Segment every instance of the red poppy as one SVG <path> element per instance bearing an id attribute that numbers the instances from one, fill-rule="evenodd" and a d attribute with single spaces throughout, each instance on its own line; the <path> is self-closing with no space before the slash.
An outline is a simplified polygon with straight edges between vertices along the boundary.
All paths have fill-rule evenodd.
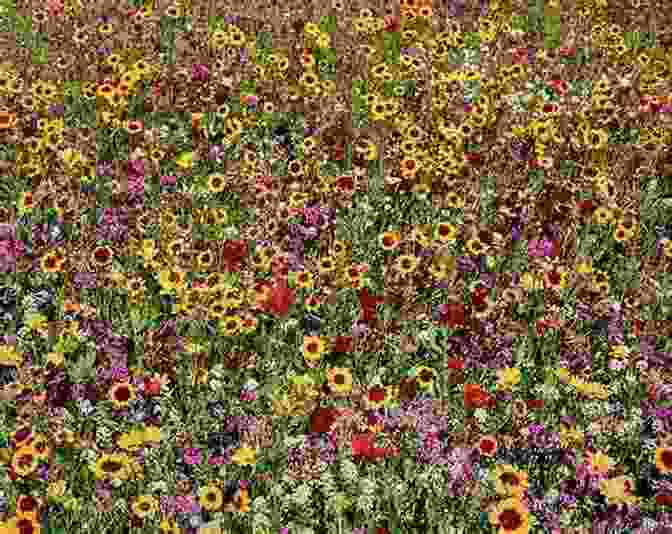
<path id="1" fill-rule="evenodd" d="M 39 503 L 31 496 L 27 495 L 23 495 L 18 497 L 17 502 L 17 510 L 18 510 L 24 513 L 30 512 L 34 511 L 37 507 Z"/>
<path id="2" fill-rule="evenodd" d="M 384 527 L 380 527 L 376 529 L 376 534 L 390 534 L 388 529 Z"/>
<path id="3" fill-rule="evenodd" d="M 465 366 L 464 361 L 456 358 L 450 358 L 448 359 L 448 363 L 447 365 L 449 369 L 464 369 Z"/>
<path id="4" fill-rule="evenodd" d="M 286 279 L 280 282 L 276 282 L 271 291 L 269 309 L 273 314 L 281 316 L 286 316 L 290 307 L 294 302 L 295 298 L 295 294 L 294 290 L 288 287 Z"/>
<path id="5" fill-rule="evenodd" d="M 352 440 L 352 453 L 355 458 L 373 459 L 396 455 L 399 451 L 394 448 L 381 448 L 375 447 L 374 441 L 375 437 L 373 433 L 367 433 L 363 434 L 355 435 Z"/>
<path id="6" fill-rule="evenodd" d="M 656 502 L 658 505 L 665 506 L 672 506 L 672 494 L 659 494 L 657 495 L 656 496 Z"/>
<path id="7" fill-rule="evenodd" d="M 465 306 L 460 303 L 448 303 L 442 316 L 442 321 L 448 324 L 452 328 L 456 328 L 465 326 Z"/>
<path id="8" fill-rule="evenodd" d="M 543 409 L 544 405 L 544 403 L 543 399 L 530 399 L 526 401 L 527 408 L 532 410 Z"/>
<path id="9" fill-rule="evenodd" d="M 337 336 L 334 341 L 334 347 L 333 351 L 337 353 L 348 353 L 352 352 L 354 343 L 353 342 L 353 336 Z"/>
<path id="10" fill-rule="evenodd" d="M 641 329 L 643 326 L 642 320 L 636 319 L 632 321 L 632 329 L 633 333 L 635 336 L 639 336 L 641 332 Z"/>
<path id="11" fill-rule="evenodd" d="M 649 400 L 655 401 L 656 399 L 656 391 L 657 387 L 656 384 L 649 384 L 647 388 L 647 392 Z"/>
<path id="12" fill-rule="evenodd" d="M 464 157 L 467 161 L 476 163 L 480 161 L 482 156 L 478 153 L 472 152 L 468 152 L 466 153 L 465 153 Z"/>
<path id="13" fill-rule="evenodd" d="M 485 306 L 487 297 L 489 292 L 488 289 L 482 286 L 477 286 L 472 292 L 472 304 L 477 307 Z"/>
<path id="14" fill-rule="evenodd" d="M 240 264 L 247 253 L 247 242 L 244 240 L 225 240 L 223 248 L 223 260 L 228 271 L 236 271 L 240 270 Z"/>
<path id="15" fill-rule="evenodd" d="M 155 396 L 160 395 L 160 391 L 161 383 L 159 379 L 153 378 L 144 378 L 144 391 L 145 395 L 151 396 Z"/>
<path id="16" fill-rule="evenodd" d="M 343 144 L 339 143 L 333 147 L 333 154 L 332 159 L 336 161 L 340 161 L 344 159 L 345 153 L 345 148 Z"/>
<path id="17" fill-rule="evenodd" d="M 567 93 L 568 89 L 568 84 L 566 81 L 558 79 L 550 80 L 549 84 L 552 88 L 556 90 L 561 96 L 563 96 Z"/>
<path id="18" fill-rule="evenodd" d="M 479 449 L 480 453 L 486 456 L 493 455 L 497 448 L 497 442 L 493 439 L 489 437 L 484 437 L 486 438 L 481 439 L 479 443 Z"/>
<path id="19" fill-rule="evenodd" d="M 337 411 L 332 408 L 317 408 L 311 415 L 310 420 L 312 432 L 325 433 L 330 431 L 337 417 Z"/>
<path id="20" fill-rule="evenodd" d="M 385 388 L 375 387 L 370 390 L 369 389 L 368 396 L 369 400 L 375 402 L 380 402 L 384 400 L 385 398 Z"/>
<path id="21" fill-rule="evenodd" d="M 21 519 L 16 523 L 17 531 L 21 534 L 31 534 L 35 532 L 35 528 L 33 523 L 34 522 L 28 519 Z"/>
<path id="22" fill-rule="evenodd" d="M 336 184 L 337 190 L 345 192 L 350 192 L 354 190 L 354 180 L 352 176 L 342 176 L 337 179 Z"/>
<path id="23" fill-rule="evenodd" d="M 384 303 L 384 298 L 371 295 L 367 287 L 360 290 L 359 295 L 360 305 L 362 309 L 362 320 L 366 322 L 373 322 L 376 318 L 376 305 Z"/>
<path id="24" fill-rule="evenodd" d="M 478 408 L 491 407 L 494 403 L 494 399 L 485 391 L 482 388 L 479 384 L 465 384 L 464 389 L 464 403 L 466 408 Z"/>
<path id="25" fill-rule="evenodd" d="M 568 57 L 572 57 L 576 55 L 577 51 L 575 47 L 562 47 L 559 49 L 559 53 L 561 56 Z"/>

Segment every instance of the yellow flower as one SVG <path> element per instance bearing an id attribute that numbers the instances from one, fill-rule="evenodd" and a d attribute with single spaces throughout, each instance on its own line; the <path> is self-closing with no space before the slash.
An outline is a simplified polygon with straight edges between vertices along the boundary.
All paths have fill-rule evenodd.
<path id="1" fill-rule="evenodd" d="M 613 460 L 608 456 L 601 452 L 597 452 L 593 453 L 588 452 L 587 456 L 592 471 L 597 473 L 606 474 L 613 465 Z"/>
<path id="2" fill-rule="evenodd" d="M 220 488 L 210 483 L 209 485 L 202 487 L 199 494 L 199 503 L 206 511 L 215 511 L 220 509 L 223 503 L 223 494 Z"/>
<path id="3" fill-rule="evenodd" d="M 588 274 L 592 273 L 592 267 L 591 262 L 581 262 L 576 265 L 576 272 L 580 274 Z"/>
<path id="4" fill-rule="evenodd" d="M 311 288 L 313 285 L 313 274 L 307 271 L 303 271 L 296 274 L 294 279 L 297 287 L 302 288 Z"/>
<path id="5" fill-rule="evenodd" d="M 598 291 L 604 289 L 609 289 L 609 282 L 608 275 L 603 271 L 597 271 L 593 274 L 592 281 L 592 285 L 594 289 Z"/>
<path id="6" fill-rule="evenodd" d="M 328 256 L 321 259 L 319 265 L 319 272 L 322 274 L 328 273 L 334 271 L 336 267 L 336 263 L 332 257 Z"/>
<path id="7" fill-rule="evenodd" d="M 50 483 L 48 487 L 48 497 L 51 498 L 61 497 L 64 495 L 66 488 L 66 484 L 63 479 Z"/>
<path id="8" fill-rule="evenodd" d="M 194 153 L 191 151 L 185 151 L 177 155 L 176 160 L 176 165 L 182 169 L 191 169 L 193 163 L 194 157 Z"/>
<path id="9" fill-rule="evenodd" d="M 598 207 L 593 214 L 593 221 L 597 224 L 608 224 L 612 221 L 613 217 L 613 213 L 609 208 L 603 207 Z"/>
<path id="10" fill-rule="evenodd" d="M 521 496 L 528 487 L 529 483 L 527 473 L 523 471 L 519 471 L 513 466 L 508 464 L 496 465 L 494 473 L 495 489 L 498 495 L 504 496 L 508 495 L 515 496 Z"/>
<path id="11" fill-rule="evenodd" d="M 434 376 L 434 371 L 432 368 L 425 366 L 419 366 L 415 368 L 415 376 L 418 386 L 422 388 L 429 387 L 432 385 Z"/>
<path id="12" fill-rule="evenodd" d="M 165 519 L 161 521 L 159 526 L 159 530 L 161 534 L 181 534 L 181 529 L 175 524 L 174 520 Z"/>
<path id="13" fill-rule="evenodd" d="M 582 383 L 577 386 L 577 390 L 583 395 L 592 399 L 604 400 L 608 399 L 609 393 L 607 388 L 603 385 L 598 383 L 592 382 L 585 382 L 587 383 Z"/>
<path id="14" fill-rule="evenodd" d="M 222 318 L 220 322 L 221 328 L 222 333 L 226 336 L 235 336 L 239 332 L 241 323 L 241 319 L 237 316 L 230 315 Z"/>
<path id="15" fill-rule="evenodd" d="M 449 223 L 440 223 L 437 227 L 437 236 L 439 241 L 444 242 L 450 242 L 455 241 L 457 233 L 457 229 L 453 224 Z"/>
<path id="16" fill-rule="evenodd" d="M 323 49 L 329 47 L 331 40 L 330 35 L 327 33 L 320 33 L 320 34 L 317 38 L 317 44 L 318 48 L 322 48 Z"/>
<path id="17" fill-rule="evenodd" d="M 144 437 L 144 433 L 140 430 L 134 430 L 123 434 L 118 438 L 117 443 L 119 447 L 125 450 L 133 451 L 139 449 L 143 445 Z"/>
<path id="18" fill-rule="evenodd" d="M 119 382 L 111 387 L 108 395 L 115 409 L 122 409 L 128 406 L 129 402 L 135 399 L 135 388 L 130 382 Z"/>
<path id="19" fill-rule="evenodd" d="M 5 345 L 0 345 L 0 365 L 9 366 L 17 366 L 23 362 L 23 358 L 21 354 L 17 352 L 14 346 L 7 344 L 3 344 Z"/>
<path id="20" fill-rule="evenodd" d="M 162 289 L 170 291 L 180 289 L 184 286 L 185 276 L 183 272 L 175 270 L 162 270 L 159 274 L 159 284 L 161 285 Z"/>
<path id="21" fill-rule="evenodd" d="M 625 345 L 620 344 L 618 345 L 611 346 L 610 355 L 611 358 L 615 358 L 624 359 L 628 357 L 629 351 Z"/>
<path id="22" fill-rule="evenodd" d="M 522 286 L 526 291 L 530 291 L 534 290 L 543 289 L 544 284 L 543 275 L 541 275 L 529 272 L 525 272 L 521 277 L 520 282 Z"/>
<path id="23" fill-rule="evenodd" d="M 497 503 L 495 510 L 491 511 L 488 516 L 491 524 L 499 527 L 499 534 L 528 534 L 530 529 L 529 520 L 529 513 L 527 508 L 523 502 L 518 498 L 512 498 L 503 500 Z"/>
<path id="24" fill-rule="evenodd" d="M 417 266 L 418 262 L 417 258 L 415 256 L 405 255 L 401 255 L 395 263 L 395 269 L 402 273 L 407 274 L 414 272 Z"/>
<path id="25" fill-rule="evenodd" d="M 130 473 L 130 458 L 124 454 L 115 453 L 111 454 L 103 453 L 96 463 L 96 479 L 103 479 L 107 476 L 123 480 L 127 479 Z"/>
<path id="26" fill-rule="evenodd" d="M 663 244 L 663 252 L 666 257 L 671 258 L 672 258 L 672 240 L 665 240 Z"/>
<path id="27" fill-rule="evenodd" d="M 606 498 L 609 505 L 616 504 L 635 504 L 639 499 L 634 495 L 632 495 L 632 491 L 635 487 L 634 483 L 630 477 L 623 476 L 619 476 L 614 478 L 600 481 L 600 491 Z"/>
<path id="28" fill-rule="evenodd" d="M 256 461 L 256 450 L 252 448 L 248 447 L 239 447 L 234 453 L 232 457 L 232 462 L 237 465 L 253 465 Z"/>
<path id="29" fill-rule="evenodd" d="M 144 496 L 140 496 L 135 499 L 131 507 L 134 514 L 139 517 L 142 518 L 150 516 L 156 513 L 159 509 L 158 502 L 153 496 L 146 495 Z"/>
<path id="30" fill-rule="evenodd" d="M 155 426 L 146 426 L 143 431 L 143 441 L 146 443 L 160 443 L 161 439 L 161 432 L 159 427 Z"/>
<path id="31" fill-rule="evenodd" d="M 619 242 L 623 242 L 628 241 L 634 237 L 635 231 L 631 228 L 626 228 L 622 225 L 618 224 L 616 227 L 613 235 L 615 240 Z"/>
<path id="32" fill-rule="evenodd" d="M 577 430 L 576 428 L 562 424 L 561 423 L 559 435 L 562 448 L 582 448 L 584 445 L 584 437 L 583 433 Z"/>
<path id="33" fill-rule="evenodd" d="M 565 368 L 560 368 L 557 370 L 557 374 L 560 381 L 564 383 L 569 383 L 572 378 L 572 376 L 569 370 Z"/>
<path id="34" fill-rule="evenodd" d="M 513 387 L 520 383 L 521 379 L 521 373 L 520 369 L 516 368 L 506 368 L 498 371 L 499 380 L 497 385 L 498 389 L 502 389 L 509 390 Z"/>
<path id="35" fill-rule="evenodd" d="M 352 375 L 350 369 L 344 368 L 332 368 L 327 372 L 328 381 L 331 388 L 338 393 L 349 393 L 352 389 L 353 380 L 352 379 Z"/>
<path id="36" fill-rule="evenodd" d="M 14 454 L 12 461 L 12 467 L 18 476 L 24 478 L 32 474 L 38 468 L 38 456 L 32 446 L 25 446 L 19 448 Z"/>
<path id="37" fill-rule="evenodd" d="M 305 359 L 312 362 L 316 362 L 320 360 L 321 356 L 325 349 L 326 345 L 325 341 L 318 336 L 304 336 L 303 347 L 303 354 Z"/>
<path id="38" fill-rule="evenodd" d="M 484 254 L 485 249 L 481 241 L 477 239 L 469 239 L 465 246 L 469 255 L 480 255 Z"/>

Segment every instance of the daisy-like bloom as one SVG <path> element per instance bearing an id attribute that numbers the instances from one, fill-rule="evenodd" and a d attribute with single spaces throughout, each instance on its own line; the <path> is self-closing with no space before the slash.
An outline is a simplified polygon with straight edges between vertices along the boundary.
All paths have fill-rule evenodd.
<path id="1" fill-rule="evenodd" d="M 162 289 L 170 291 L 181 289 L 184 287 L 185 278 L 185 274 L 181 271 L 173 270 L 162 270 L 159 274 L 159 284 L 161 285 Z"/>
<path id="2" fill-rule="evenodd" d="M 420 388 L 426 388 L 430 387 L 433 383 L 434 375 L 434 371 L 432 368 L 424 366 L 418 366 L 415 370 L 415 376 L 417 383 Z"/>
<path id="3" fill-rule="evenodd" d="M 594 290 L 599 291 L 604 290 L 608 290 L 609 286 L 609 282 L 608 275 L 603 271 L 596 271 L 592 277 L 592 285 Z"/>
<path id="4" fill-rule="evenodd" d="M 388 231 L 379 236 L 379 240 L 384 250 L 392 250 L 396 249 L 399 245 L 401 238 L 400 232 L 394 231 Z"/>
<path id="5" fill-rule="evenodd" d="M 618 224 L 615 229 L 613 234 L 614 238 L 617 242 L 622 242 L 629 241 L 634 235 L 633 229 L 629 229 L 620 224 Z"/>
<path id="6" fill-rule="evenodd" d="M 479 451 L 482 456 L 493 457 L 497 451 L 498 445 L 496 438 L 493 436 L 490 435 L 481 437 L 478 443 L 478 447 Z"/>
<path id="7" fill-rule="evenodd" d="M 347 368 L 333 368 L 328 371 L 327 376 L 329 385 L 332 390 L 337 393 L 350 393 L 352 390 L 353 380 L 351 370 Z"/>
<path id="8" fill-rule="evenodd" d="M 128 480 L 131 471 L 130 458 L 124 454 L 112 453 L 114 454 L 103 453 L 96 463 L 96 478 L 99 480 L 109 477 L 121 480 Z"/>
<path id="9" fill-rule="evenodd" d="M 530 526 L 529 523 L 529 513 L 524 503 L 520 499 L 514 498 L 499 501 L 494 511 L 490 512 L 489 517 L 490 523 L 494 526 L 498 527 L 498 534 L 528 534 Z"/>
<path id="10" fill-rule="evenodd" d="M 496 465 L 494 476 L 497 494 L 503 496 L 522 496 L 527 489 L 529 484 L 527 472 L 517 470 L 514 466 L 507 464 Z"/>
<path id="11" fill-rule="evenodd" d="M 219 193 L 224 190 L 224 188 L 226 185 L 226 178 L 221 174 L 211 174 L 208 178 L 208 191 L 211 193 Z"/>
<path id="12" fill-rule="evenodd" d="M 629 477 L 625 476 L 618 476 L 614 478 L 600 481 L 600 491 L 607 499 L 608 505 L 630 504 L 634 504 L 638 502 L 638 498 L 631 493 L 635 487 L 633 480 Z"/>
<path id="13" fill-rule="evenodd" d="M 613 215 L 612 211 L 608 208 L 604 207 L 598 207 L 593 213 L 593 222 L 597 224 L 609 224 L 613 219 Z"/>
<path id="14" fill-rule="evenodd" d="M 159 509 L 159 504 L 157 500 L 153 496 L 149 495 L 143 495 L 135 498 L 131 506 L 131 508 L 134 514 L 139 517 L 142 518 L 148 517 L 154 515 Z"/>
<path id="15" fill-rule="evenodd" d="M 128 382 L 122 382 L 114 384 L 111 388 L 108 395 L 113 405 L 117 409 L 122 409 L 128 406 L 129 402 L 135 399 L 135 390 L 133 385 Z"/>
<path id="16" fill-rule="evenodd" d="M 332 272 L 336 269 L 336 262 L 333 257 L 327 256 L 328 257 L 321 258 L 319 264 L 319 273 L 324 274 Z"/>
<path id="17" fill-rule="evenodd" d="M 395 263 L 395 269 L 404 274 L 408 274 L 414 272 L 417 266 L 418 262 L 417 258 L 415 256 L 405 255 L 401 255 Z"/>
<path id="18" fill-rule="evenodd" d="M 223 503 L 223 494 L 220 488 L 213 484 L 209 484 L 201 488 L 199 494 L 199 504 L 206 510 L 211 512 L 219 510 Z"/>
<path id="19" fill-rule="evenodd" d="M 309 289 L 313 287 L 313 274 L 307 271 L 303 271 L 296 274 L 294 279 L 297 287 L 302 288 Z"/>
<path id="20" fill-rule="evenodd" d="M 254 448 L 246 447 L 239 447 L 234 453 L 232 457 L 232 463 L 239 465 L 253 465 L 256 461 L 256 451 Z"/>
<path id="21" fill-rule="evenodd" d="M 19 477 L 24 478 L 30 476 L 37 469 L 39 461 L 36 452 L 32 446 L 25 446 L 17 449 L 12 460 L 12 469 Z"/>
<path id="22" fill-rule="evenodd" d="M 519 384 L 521 380 L 521 373 L 520 369 L 516 368 L 507 368 L 498 370 L 498 379 L 497 388 L 501 390 L 511 390 L 515 386 Z"/>
<path id="23" fill-rule="evenodd" d="M 304 359 L 310 362 L 319 362 L 323 353 L 325 349 L 326 344 L 324 340 L 318 336 L 304 336 L 303 347 L 303 351 Z"/>
<path id="24" fill-rule="evenodd" d="M 455 241 L 457 234 L 457 228 L 453 224 L 449 223 L 439 223 L 437 227 L 437 237 L 439 241 L 444 242 L 450 242 Z"/>
<path id="25" fill-rule="evenodd" d="M 469 239 L 466 243 L 466 249 L 468 254 L 476 256 L 484 254 L 485 248 L 483 244 L 479 239 Z"/>
<path id="26" fill-rule="evenodd" d="M 589 451 L 586 454 L 586 459 L 589 467 L 592 472 L 597 474 L 606 475 L 614 464 L 612 459 L 604 453 L 598 451 L 593 453 Z"/>
<path id="27" fill-rule="evenodd" d="M 221 329 L 223 335 L 228 336 L 234 336 L 238 334 L 240 330 L 241 326 L 241 320 L 238 316 L 234 316 L 230 315 L 225 317 L 220 321 Z"/>
<path id="28" fill-rule="evenodd" d="M 672 473 L 672 448 L 657 448 L 655 457 L 656 459 L 656 466 L 659 471 L 664 474 Z"/>

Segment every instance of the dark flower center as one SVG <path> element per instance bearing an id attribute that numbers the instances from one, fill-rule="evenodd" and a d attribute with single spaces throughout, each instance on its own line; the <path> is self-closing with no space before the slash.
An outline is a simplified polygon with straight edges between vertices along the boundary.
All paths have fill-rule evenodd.
<path id="1" fill-rule="evenodd" d="M 500 514 L 499 519 L 500 525 L 504 528 L 508 530 L 514 530 L 522 525 L 522 519 L 517 511 L 510 509 L 506 510 Z"/>
<path id="2" fill-rule="evenodd" d="M 505 484 L 515 486 L 517 486 L 519 482 L 518 477 L 513 474 L 509 473 L 505 473 L 500 476 L 500 480 Z"/>
<path id="3" fill-rule="evenodd" d="M 345 379 L 343 375 L 341 374 L 337 374 L 336 376 L 335 374 L 334 381 L 335 383 L 340 385 L 345 383 Z"/>
<path id="4" fill-rule="evenodd" d="M 131 395 L 130 390 L 127 386 L 123 386 L 115 390 L 115 398 L 120 401 L 125 401 L 129 400 Z"/>
<path id="5" fill-rule="evenodd" d="M 661 455 L 661 459 L 664 466 L 667 467 L 672 467 L 672 450 L 665 450 Z"/>

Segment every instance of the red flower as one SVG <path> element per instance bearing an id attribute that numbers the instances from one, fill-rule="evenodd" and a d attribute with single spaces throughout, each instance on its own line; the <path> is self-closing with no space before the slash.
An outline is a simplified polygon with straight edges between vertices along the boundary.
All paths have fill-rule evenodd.
<path id="1" fill-rule="evenodd" d="M 594 207 L 594 203 L 590 200 L 583 200 L 578 203 L 577 206 L 581 211 L 589 211 L 593 209 Z"/>
<path id="2" fill-rule="evenodd" d="M 317 408 L 311 415 L 310 419 L 312 432 L 324 433 L 329 432 L 337 417 L 337 411 L 332 408 Z"/>
<path id="3" fill-rule="evenodd" d="M 294 290 L 287 286 L 287 281 L 285 280 L 281 282 L 276 282 L 271 291 L 269 310 L 276 315 L 283 316 L 287 315 L 290 306 L 294 303 L 295 297 Z"/>
<path id="4" fill-rule="evenodd" d="M 649 400 L 655 401 L 656 399 L 656 388 L 657 390 L 656 384 L 649 384 L 647 388 L 647 392 Z"/>
<path id="5" fill-rule="evenodd" d="M 464 361 L 456 358 L 449 358 L 448 360 L 448 364 L 447 364 L 449 369 L 464 369 L 465 366 Z"/>
<path id="6" fill-rule="evenodd" d="M 362 319 L 366 322 L 373 322 L 376 318 L 376 305 L 384 303 L 384 298 L 371 295 L 367 287 L 360 290 L 359 295 L 360 305 L 362 309 Z"/>
<path id="7" fill-rule="evenodd" d="M 560 55 L 566 57 L 573 57 L 576 55 L 577 51 L 575 47 L 563 47 L 559 49 L 559 51 Z"/>
<path id="8" fill-rule="evenodd" d="M 384 31 L 389 32 L 398 32 L 400 28 L 399 18 L 389 15 L 385 17 L 385 26 Z"/>
<path id="9" fill-rule="evenodd" d="M 353 436 L 352 443 L 352 453 L 355 458 L 371 459 L 382 458 L 388 456 L 393 456 L 399 453 L 398 449 L 394 448 L 381 448 L 375 447 L 374 441 L 375 437 L 373 433 L 366 433 Z"/>
<path id="10" fill-rule="evenodd" d="M 334 341 L 334 347 L 333 351 L 337 353 L 348 353 L 352 352 L 353 348 L 353 336 L 337 336 Z"/>
<path id="11" fill-rule="evenodd" d="M 479 153 L 469 152 L 465 153 L 464 157 L 467 161 L 472 162 L 478 162 L 482 159 Z"/>
<path id="12" fill-rule="evenodd" d="M 472 295 L 472 304 L 477 307 L 485 306 L 487 297 L 489 292 L 488 289 L 482 286 L 479 286 L 473 290 Z"/>
<path id="13" fill-rule="evenodd" d="M 636 319 L 632 321 L 632 329 L 633 333 L 635 336 L 639 336 L 641 332 L 641 329 L 643 325 L 642 321 L 638 319 Z"/>
<path id="14" fill-rule="evenodd" d="M 672 506 L 672 494 L 659 494 L 657 495 L 656 496 L 656 502 L 658 505 L 665 506 Z"/>
<path id="15" fill-rule="evenodd" d="M 543 399 L 530 399 L 526 401 L 527 408 L 532 410 L 543 409 L 544 405 L 544 403 Z"/>
<path id="16" fill-rule="evenodd" d="M 352 176 L 340 176 L 336 181 L 336 187 L 338 191 L 345 192 L 350 192 L 354 190 L 354 180 Z"/>
<path id="17" fill-rule="evenodd" d="M 465 325 L 465 306 L 460 303 L 450 303 L 445 306 L 445 310 L 442 314 L 442 321 L 447 323 L 451 328 L 462 327 Z"/>
<path id="18" fill-rule="evenodd" d="M 240 268 L 240 264 L 247 253 L 247 242 L 244 240 L 225 240 L 223 248 L 223 260 L 228 271 L 238 271 Z"/>
<path id="19" fill-rule="evenodd" d="M 494 399 L 485 391 L 482 388 L 479 384 L 465 384 L 464 389 L 464 403 L 466 408 L 478 408 L 491 407 L 494 403 Z"/>
<path id="20" fill-rule="evenodd" d="M 145 395 L 152 396 L 156 396 L 160 395 L 160 391 L 161 383 L 159 379 L 153 378 L 144 378 L 144 389 Z"/>
<path id="21" fill-rule="evenodd" d="M 368 391 L 368 397 L 370 401 L 377 402 L 383 401 L 385 398 L 385 390 L 386 389 L 382 388 L 375 387 Z"/>
<path id="22" fill-rule="evenodd" d="M 345 149 L 344 144 L 340 143 L 333 147 L 333 159 L 336 161 L 340 161 L 344 159 L 345 153 Z"/>
<path id="23" fill-rule="evenodd" d="M 383 527 L 380 527 L 376 529 L 376 534 L 389 534 L 389 530 L 387 528 Z"/>

